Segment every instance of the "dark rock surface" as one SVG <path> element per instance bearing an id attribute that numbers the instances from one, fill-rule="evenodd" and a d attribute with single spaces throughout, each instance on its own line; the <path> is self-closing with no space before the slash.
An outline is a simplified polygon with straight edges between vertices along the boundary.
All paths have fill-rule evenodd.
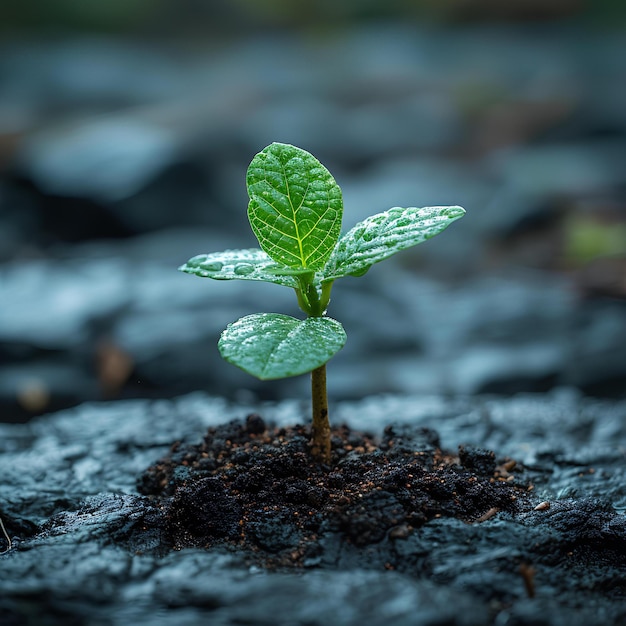
<path id="1" fill-rule="evenodd" d="M 521 395 L 507 400 L 494 397 L 389 396 L 336 406 L 332 421 L 380 434 L 388 422 L 407 437 L 418 428 L 438 430 L 442 447 L 455 451 L 462 444 L 466 463 L 482 466 L 489 461 L 486 449 L 516 460 L 532 479 L 529 506 L 519 514 L 496 513 L 473 525 L 451 518 L 434 519 L 405 536 L 383 539 L 371 554 L 354 547 L 345 550 L 339 560 L 296 571 L 269 571 L 250 564 L 244 553 L 220 545 L 208 551 L 193 549 L 158 554 L 163 539 L 153 504 L 137 494 L 134 482 L 145 468 L 166 453 L 172 441 L 198 442 L 207 427 L 249 414 L 252 408 L 197 394 L 170 401 L 132 401 L 86 405 L 20 425 L 2 425 L 0 435 L 0 514 L 13 542 L 13 549 L 1 557 L 3 575 L 0 580 L 0 615 L 6 624 L 164 624 L 233 623 L 445 624 L 482 626 L 486 624 L 620 625 L 626 617 L 624 595 L 626 481 L 624 471 L 626 436 L 626 403 L 585 399 L 573 390 L 561 389 L 549 394 Z M 306 409 L 293 401 L 262 407 L 263 416 L 281 425 L 295 422 L 306 416 Z M 399 567 L 390 572 L 377 567 L 376 551 L 393 551 Z"/>
<path id="2" fill-rule="evenodd" d="M 58 261 L 43 260 L 6 264 L 0 274 L 0 402 L 4 420 L 28 418 L 33 412 L 28 401 L 31 388 L 41 388 L 45 396 L 38 410 L 53 409 L 94 398 L 175 395 L 201 388 L 236 400 L 241 392 L 272 400 L 300 396 L 309 392 L 306 377 L 262 383 L 233 367 L 224 367 L 215 344 L 225 325 L 251 312 L 274 311 L 300 316 L 292 290 L 272 285 L 202 280 L 176 272 L 177 264 L 197 251 L 225 248 L 217 233 L 181 231 L 138 237 L 123 243 L 85 247 Z M 364 278 L 337 281 L 329 313 L 343 323 L 349 337 L 345 348 L 335 356 L 330 391 L 336 399 L 353 399 L 372 393 L 460 393 L 542 391 L 561 385 L 576 386 L 588 393 L 621 397 L 626 379 L 626 318 L 623 300 L 581 298 L 567 277 L 529 272 L 497 273 L 466 277 L 462 282 L 444 283 L 392 264 L 376 266 Z M 108 382 L 105 356 L 122 358 L 121 377 Z"/>
<path id="3" fill-rule="evenodd" d="M 0 515 L 13 547 L 0 558 L 0 624 L 30 625 L 363 624 L 503 626 L 620 626 L 625 623 L 624 541 L 626 416 L 625 209 L 626 96 L 623 58 L 626 40 L 617 23 L 604 30 L 579 18 L 527 23 L 482 23 L 450 5 L 452 21 L 429 23 L 412 13 L 384 13 L 391 19 L 319 24 L 301 31 L 300 14 L 285 28 L 224 30 L 207 5 L 214 36 L 203 31 L 178 32 L 175 18 L 151 39 L 101 33 L 31 38 L 13 33 L 0 44 Z M 453 517 L 434 518 L 416 530 L 399 528 L 366 551 L 348 548 L 332 534 L 301 571 L 268 571 L 226 543 L 235 534 L 236 502 L 211 478 L 197 490 L 233 514 L 214 548 L 167 552 L 160 503 L 137 494 L 136 479 L 179 439 L 183 446 L 199 443 L 209 427 L 255 411 L 283 426 L 306 420 L 308 408 L 283 399 L 308 396 L 306 377 L 262 384 L 222 362 L 214 345 L 221 330 L 239 316 L 262 310 L 298 314 L 292 292 L 273 286 L 211 283 L 177 273 L 175 268 L 194 254 L 256 245 L 246 222 L 245 170 L 253 154 L 273 140 L 295 143 L 315 153 L 333 172 L 345 193 L 345 226 L 394 205 L 461 204 L 468 216 L 436 240 L 336 286 L 329 313 L 345 324 L 349 342 L 331 363 L 330 396 L 339 401 L 332 419 L 381 436 L 390 422 L 408 450 L 439 445 L 456 454 L 465 470 L 486 476 L 508 456 L 531 482 L 530 509 L 486 514 L 472 525 Z M 279 516 L 252 528 L 251 535 L 266 550 L 283 550 L 293 539 L 293 526 Z M 20 426 L 6 425 L 86 401 L 117 400 L 52 414 Z M 400 393 L 352 404 L 346 401 L 378 393 Z M 476 394 L 514 394 L 520 391 L 542 392 L 505 399 Z M 198 388 L 227 400 L 195 394 L 165 401 Z"/>
<path id="4" fill-rule="evenodd" d="M 214 345 L 222 328 L 236 317 L 258 311 L 297 313 L 293 293 L 275 286 L 213 284 L 177 274 L 175 268 L 197 253 L 257 245 L 246 222 L 245 170 L 253 155 L 272 140 L 292 142 L 315 153 L 331 170 L 344 191 L 344 226 L 394 205 L 460 204 L 468 215 L 434 241 L 399 255 L 359 279 L 342 280 L 334 289 L 330 313 L 344 323 L 350 340 L 335 360 L 333 397 L 350 400 L 371 393 L 454 393 L 544 391 L 560 385 L 575 386 L 592 395 L 623 397 L 626 382 L 624 292 L 626 105 L 623 33 L 557 21 L 532 28 L 523 24 L 426 23 L 409 12 L 401 19 L 326 25 L 323 32 L 258 32 L 192 41 L 174 36 L 158 45 L 117 35 L 5 40 L 0 47 L 0 333 L 0 421 L 16 421 L 88 400 L 135 397 L 171 397 L 198 389 L 231 398 L 285 399 L 306 393 L 306 381 L 257 383 L 233 368 L 223 368 Z M 122 363 L 111 380 L 111 362 Z"/>

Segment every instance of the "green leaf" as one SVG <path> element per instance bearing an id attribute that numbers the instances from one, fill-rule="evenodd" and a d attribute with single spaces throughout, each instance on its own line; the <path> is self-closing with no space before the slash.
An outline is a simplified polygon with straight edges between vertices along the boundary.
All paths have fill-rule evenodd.
<path id="1" fill-rule="evenodd" d="M 404 249 L 420 244 L 441 232 L 453 222 L 465 215 L 465 210 L 457 206 L 442 207 L 406 208 L 395 207 L 387 211 L 367 218 L 342 236 L 323 271 L 323 281 L 327 282 L 348 275 L 361 276 L 373 265 Z"/>
<path id="2" fill-rule="evenodd" d="M 249 221 L 262 249 L 276 262 L 293 268 L 322 269 L 330 256 L 340 235 L 343 206 L 341 190 L 328 170 L 312 154 L 289 144 L 273 143 L 254 157 L 247 171 L 247 185 L 250 198 L 248 209 Z"/>
<path id="3" fill-rule="evenodd" d="M 218 343 L 219 350 L 223 358 L 247 372 L 263 380 L 276 379 L 307 373 L 326 363 L 332 356 L 342 348 L 346 340 L 345 332 L 339 321 L 326 317 L 311 317 L 301 320 L 286 315 L 271 313 L 261 313 L 246 316 L 231 324 L 224 330 Z"/>
<path id="4" fill-rule="evenodd" d="M 276 264 L 266 253 L 259 249 L 244 249 L 242 250 L 228 250 L 220 252 L 195 256 L 179 268 L 180 271 L 202 277 L 206 277 L 218 280 L 231 280 L 235 279 L 261 281 L 273 283 L 290 287 L 298 288 L 299 284 L 297 278 L 291 274 L 293 269 Z"/>

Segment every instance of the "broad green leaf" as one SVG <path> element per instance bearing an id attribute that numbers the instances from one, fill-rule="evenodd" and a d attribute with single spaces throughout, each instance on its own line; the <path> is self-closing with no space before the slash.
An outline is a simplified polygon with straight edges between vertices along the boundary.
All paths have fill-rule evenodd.
<path id="1" fill-rule="evenodd" d="M 287 315 L 271 313 L 261 313 L 246 316 L 231 324 L 224 330 L 218 343 L 219 350 L 224 359 L 262 380 L 276 379 L 304 374 L 324 364 L 337 352 L 342 348 L 346 340 L 345 332 L 339 321 L 326 317 L 310 317 L 304 320 L 300 320 Z"/>
<path id="2" fill-rule="evenodd" d="M 181 271 L 201 277 L 206 277 L 218 280 L 230 280 L 237 279 L 269 282 L 294 288 L 298 288 L 299 284 L 296 277 L 292 275 L 293 269 L 276 264 L 266 253 L 259 249 L 244 249 L 242 250 L 228 250 L 221 252 L 199 255 L 192 258 L 179 268 Z"/>
<path id="3" fill-rule="evenodd" d="M 330 256 L 340 235 L 343 206 L 341 190 L 328 170 L 310 153 L 289 144 L 273 143 L 254 157 L 247 171 L 247 185 L 250 198 L 248 209 L 249 221 L 262 249 L 276 262 L 293 268 L 322 269 Z"/>
<path id="4" fill-rule="evenodd" d="M 395 207 L 385 212 L 366 218 L 341 237 L 323 272 L 325 282 L 348 275 L 361 276 L 373 265 L 400 251 L 424 242 L 442 231 L 453 222 L 465 214 L 465 210 L 457 206 L 442 207 L 406 208 Z"/>

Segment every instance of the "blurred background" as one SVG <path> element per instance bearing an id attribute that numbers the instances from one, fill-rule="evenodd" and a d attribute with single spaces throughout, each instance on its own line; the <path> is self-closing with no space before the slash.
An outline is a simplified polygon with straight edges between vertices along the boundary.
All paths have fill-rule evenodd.
<path id="1" fill-rule="evenodd" d="M 256 245 L 246 218 L 245 170 L 253 155 L 272 141 L 293 143 L 312 152 L 331 170 L 344 192 L 344 230 L 360 219 L 393 206 L 463 205 L 468 214 L 435 239 L 373 268 L 365 278 L 338 281 L 329 313 L 344 323 L 349 342 L 329 365 L 329 390 L 333 401 L 384 392 L 489 393 L 508 394 L 570 386 L 595 396 L 626 396 L 626 12 L 620 0 L 300 0 L 24 0 L 2 8 L 0 55 L 0 421 L 18 421 L 85 401 L 135 397 L 170 397 L 197 389 L 243 401 L 307 396 L 307 376 L 263 384 L 220 360 L 215 343 L 222 328 L 242 315 L 265 310 L 298 314 L 293 292 L 275 285 L 213 282 L 178 273 L 175 268 L 195 254 Z"/>

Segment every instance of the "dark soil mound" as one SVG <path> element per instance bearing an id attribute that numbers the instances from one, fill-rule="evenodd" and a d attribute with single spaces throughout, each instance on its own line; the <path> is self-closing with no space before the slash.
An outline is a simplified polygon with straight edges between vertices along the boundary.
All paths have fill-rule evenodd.
<path id="1" fill-rule="evenodd" d="M 260 416 L 251 414 L 245 422 L 236 420 L 210 429 L 199 445 L 174 445 L 169 455 L 145 471 L 138 482 L 140 493 L 157 497 L 171 548 L 208 547 L 222 541 L 246 548 L 268 565 L 315 566 L 328 559 L 328 537 L 361 549 L 386 539 L 402 539 L 433 518 L 451 517 L 470 523 L 484 521 L 499 511 L 520 513 L 529 487 L 517 485 L 510 471 L 516 463 L 507 459 L 497 467 L 494 452 L 461 446 L 458 456 L 441 451 L 437 433 L 425 428 L 387 427 L 380 441 L 344 426 L 333 430 L 331 466 L 320 465 L 311 456 L 309 448 L 310 433 L 308 427 L 268 428 Z M 385 558 L 383 566 L 393 568 L 394 564 Z"/>
<path id="2" fill-rule="evenodd" d="M 375 433 L 371 437 L 343 427 L 334 432 L 332 465 L 322 468 L 310 462 L 307 428 L 269 428 L 257 417 L 224 424 L 251 409 L 197 394 L 169 402 L 119 402 L 85 406 L 21 425 L 0 426 L 0 515 L 12 545 L 0 534 L 0 624 L 77 624 L 105 626 L 139 626 L 263 624 L 438 626 L 621 626 L 626 623 L 626 475 L 624 467 L 626 403 L 593 400 L 565 391 L 508 398 L 380 397 L 353 404 L 337 404 L 335 415 L 355 429 Z M 281 427 L 302 417 L 292 402 L 263 407 Z M 444 452 L 462 442 L 473 442 L 496 452 L 465 445 L 453 454 Z M 378 425 L 391 418 L 393 425 L 382 431 Z M 136 495 L 135 477 L 144 495 Z M 435 422 L 442 442 L 430 428 Z"/>

